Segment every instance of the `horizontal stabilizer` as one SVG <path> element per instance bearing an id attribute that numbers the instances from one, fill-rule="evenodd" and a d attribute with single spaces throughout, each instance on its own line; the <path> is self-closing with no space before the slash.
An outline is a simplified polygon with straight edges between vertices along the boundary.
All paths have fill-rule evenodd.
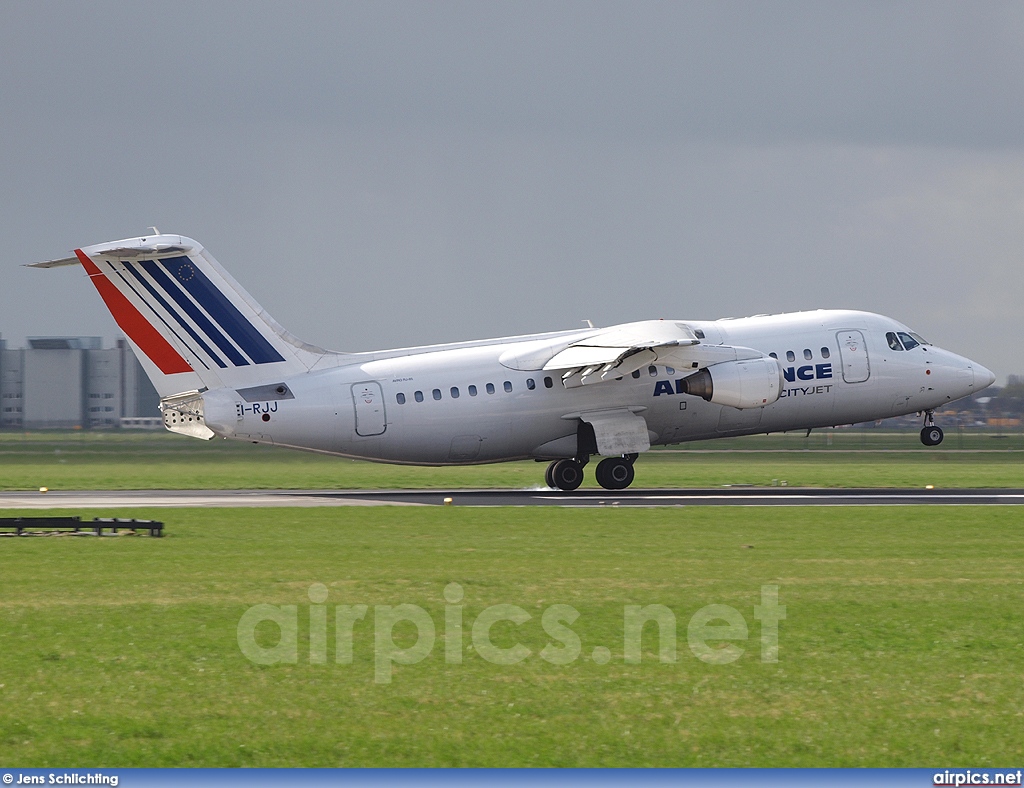
<path id="1" fill-rule="evenodd" d="M 25 264 L 25 267 L 44 269 L 81 264 L 77 256 L 72 256 L 65 258 L 57 259 L 39 262 L 29 264 Z"/>
<path id="2" fill-rule="evenodd" d="M 128 258 L 159 258 L 165 255 L 187 254 L 193 250 L 192 246 L 172 244 L 143 244 L 136 246 L 116 247 L 102 250 L 103 256 L 123 259 Z"/>
<path id="3" fill-rule="evenodd" d="M 194 247 L 188 245 L 165 243 L 140 243 L 132 246 L 115 246 L 111 248 L 105 248 L 105 245 L 97 245 L 104 257 L 123 259 L 159 258 L 165 255 L 169 256 L 190 253 Z M 80 264 L 81 260 L 76 254 L 70 257 L 28 264 L 24 267 L 39 268 L 43 269 Z"/>

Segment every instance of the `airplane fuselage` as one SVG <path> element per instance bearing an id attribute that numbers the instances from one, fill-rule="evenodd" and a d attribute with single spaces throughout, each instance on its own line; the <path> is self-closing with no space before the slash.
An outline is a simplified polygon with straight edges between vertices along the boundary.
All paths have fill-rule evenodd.
<path id="1" fill-rule="evenodd" d="M 586 331 L 371 354 L 352 354 L 351 363 L 328 370 L 307 372 L 284 380 L 285 396 L 266 387 L 245 399 L 232 389 L 205 393 L 205 424 L 220 436 L 392 463 L 437 465 L 481 463 L 530 458 L 553 459 L 586 453 L 578 438 L 579 414 L 625 408 L 644 418 L 652 446 L 721 437 L 824 427 L 868 421 L 934 409 L 989 385 L 992 374 L 967 359 L 931 345 L 894 349 L 886 340 L 887 334 L 910 330 L 892 319 L 863 311 L 819 311 L 713 321 L 687 321 L 687 325 L 704 333 L 706 343 L 744 346 L 777 358 L 783 375 L 778 400 L 763 407 L 739 409 L 683 393 L 682 380 L 692 371 L 652 364 L 602 385 L 565 388 L 557 373 L 531 368 L 528 349 L 556 338 L 564 340 Z"/>

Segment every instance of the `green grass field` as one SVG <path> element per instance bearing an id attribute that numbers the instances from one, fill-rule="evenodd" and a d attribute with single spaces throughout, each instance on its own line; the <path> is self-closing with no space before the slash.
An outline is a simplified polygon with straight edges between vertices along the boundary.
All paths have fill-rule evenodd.
<path id="1" fill-rule="evenodd" d="M 1006 765 L 1024 755 L 1024 638 L 1019 620 L 1024 596 L 1024 513 L 1014 507 L 691 508 L 628 510 L 389 508 L 89 511 L 90 516 L 148 517 L 167 521 L 167 537 L 0 538 L 0 762 L 28 766 L 304 765 L 837 766 Z M 537 487 L 544 467 L 536 462 L 460 468 L 402 468 L 222 441 L 204 443 L 168 434 L 94 433 L 0 434 L 0 489 Z M 820 434 L 750 437 L 651 452 L 637 461 L 638 487 L 692 487 L 721 485 L 1023 487 L 1021 436 L 951 435 L 940 449 L 923 450 L 913 434 L 837 431 Z M 298 641 L 295 661 L 261 666 L 244 658 L 236 632 L 244 612 L 256 604 L 295 605 Z M 421 662 L 380 667 L 373 640 L 386 606 L 418 605 L 436 628 L 436 642 Z M 745 649 L 731 664 L 706 664 L 689 649 L 688 626 L 697 610 L 713 604 L 732 606 L 747 628 L 747 640 L 710 642 Z M 662 604 L 675 615 L 677 661 L 661 663 L 655 624 L 645 628 L 641 663 L 625 662 L 625 606 Z M 505 620 L 492 629 L 494 645 L 528 647 L 531 655 L 518 664 L 494 665 L 475 648 L 472 627 L 483 611 L 496 604 L 517 605 L 532 617 L 518 626 Z M 562 647 L 541 621 L 554 604 L 573 606 L 580 652 L 560 666 L 540 657 L 545 646 Z M 776 585 L 788 617 L 779 624 L 779 662 L 761 661 L 761 623 L 753 615 L 764 585 Z M 328 588 L 325 663 L 310 662 L 310 588 L 320 582 Z M 369 607 L 354 629 L 353 663 L 336 660 L 336 606 L 357 604 Z M 462 641 L 446 631 L 445 588 L 451 582 L 464 590 Z M 393 629 L 399 647 L 413 646 L 416 630 L 406 621 Z M 254 633 L 261 647 L 274 645 L 277 630 L 266 621 Z M 445 647 L 461 642 L 462 664 L 448 664 Z"/>
<path id="2" fill-rule="evenodd" d="M 528 765 L 601 766 L 1006 766 L 1024 758 L 1023 530 L 1016 507 L 862 507 L 854 508 L 685 508 L 641 510 L 382 508 L 239 510 L 134 510 L 121 515 L 164 519 L 168 537 L 0 538 L 0 763 L 29 766 L 303 765 L 307 766 Z M 374 605 L 420 605 L 437 626 L 437 642 L 422 662 L 395 666 L 390 684 L 374 683 Z M 242 656 L 235 632 L 243 612 L 258 603 L 298 606 L 298 660 L 293 664 L 255 665 Z M 686 625 L 697 610 L 712 603 L 733 606 L 749 627 L 743 654 L 732 664 L 706 664 L 692 655 Z M 666 605 L 677 617 L 678 661 L 661 663 L 653 624 L 645 632 L 641 664 L 623 662 L 624 605 Z M 533 653 L 517 665 L 492 665 L 471 648 L 471 628 L 481 611 L 494 604 L 519 605 L 533 617 L 517 627 L 509 621 L 494 626 L 493 642 L 503 648 L 521 642 Z M 538 656 L 549 641 L 540 615 L 556 603 L 575 607 L 582 654 L 563 666 Z M 759 622 L 753 617 L 764 584 L 776 584 L 788 617 L 779 624 L 779 662 L 761 662 Z M 327 664 L 309 663 L 309 587 L 318 582 L 329 588 Z M 444 587 L 454 581 L 464 588 L 463 664 L 446 664 Z M 335 662 L 334 606 L 365 603 L 370 611 L 354 628 L 354 663 Z M 399 645 L 412 645 L 411 624 L 395 629 Z M 275 630 L 261 624 L 259 643 L 271 646 Z M 596 646 L 609 648 L 607 665 L 590 658 Z"/>
<path id="3" fill-rule="evenodd" d="M 542 486 L 544 464 L 528 462 L 450 468 L 429 468 L 373 464 L 279 448 L 219 440 L 205 442 L 167 433 L 85 432 L 77 433 L 0 433 L 0 490 L 56 489 L 213 489 L 236 488 L 291 489 L 470 488 L 520 488 Z M 1024 436 L 951 433 L 941 447 L 923 448 L 914 433 L 829 430 L 806 437 L 801 434 L 762 436 L 695 443 L 644 454 L 638 461 L 636 487 L 710 487 L 735 484 L 768 486 L 785 481 L 790 486 L 837 487 L 1024 487 Z M 588 467 L 585 486 L 597 486 Z"/>

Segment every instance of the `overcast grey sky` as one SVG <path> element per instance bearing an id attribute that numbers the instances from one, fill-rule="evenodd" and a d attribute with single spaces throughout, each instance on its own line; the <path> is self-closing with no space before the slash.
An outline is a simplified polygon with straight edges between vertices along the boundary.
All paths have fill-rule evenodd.
<path id="1" fill-rule="evenodd" d="M 1024 3 L 765 2 L 324 2 L 0 2 L 0 188 L 4 278 L 0 290 L 0 334 L 16 347 L 29 335 L 119 335 L 81 270 L 25 270 L 19 264 L 64 255 L 78 246 L 142 234 L 151 225 L 198 239 L 284 326 L 307 341 L 342 350 L 361 350 L 512 334 L 661 317 L 710 318 L 823 307 L 863 308 L 897 317 L 934 341 L 1006 375 L 1024 372 L 1024 79 Z"/>

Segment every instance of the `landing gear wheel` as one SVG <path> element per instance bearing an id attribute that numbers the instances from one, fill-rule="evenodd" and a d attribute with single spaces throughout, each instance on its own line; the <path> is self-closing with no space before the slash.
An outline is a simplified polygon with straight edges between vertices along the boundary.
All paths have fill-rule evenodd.
<path id="1" fill-rule="evenodd" d="M 545 483 L 547 487 L 554 489 L 556 486 L 553 474 L 554 472 L 554 468 L 558 461 L 553 461 L 546 467 L 544 475 Z"/>
<path id="2" fill-rule="evenodd" d="M 627 488 L 634 481 L 635 472 L 632 464 L 626 457 L 614 457 L 602 460 L 598 465 L 596 471 L 596 478 L 599 484 L 606 489 L 613 490 L 619 490 Z"/>
<path id="3" fill-rule="evenodd" d="M 926 446 L 934 446 L 938 445 L 942 442 L 944 435 L 942 429 L 936 426 L 927 426 L 922 429 L 920 434 L 921 442 Z"/>
<path id="4" fill-rule="evenodd" d="M 565 459 L 554 462 L 549 468 L 552 486 L 565 491 L 571 491 L 577 489 L 583 481 L 583 469 L 581 464 L 573 459 Z"/>

